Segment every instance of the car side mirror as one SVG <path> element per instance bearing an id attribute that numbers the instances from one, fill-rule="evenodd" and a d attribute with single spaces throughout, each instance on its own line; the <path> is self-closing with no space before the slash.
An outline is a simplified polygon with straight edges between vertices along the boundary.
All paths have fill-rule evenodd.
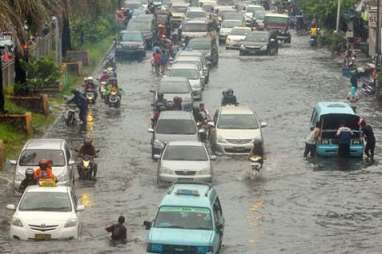
<path id="1" fill-rule="evenodd" d="M 84 211 L 85 210 L 85 206 L 81 204 L 79 204 L 78 206 L 77 204 L 77 208 L 76 211 L 79 212 Z"/>
<path id="2" fill-rule="evenodd" d="M 161 159 L 161 155 L 157 154 L 154 154 L 153 157 L 156 161 L 157 160 Z"/>
<path id="3" fill-rule="evenodd" d="M 14 166 L 17 165 L 17 161 L 15 160 L 9 160 L 9 163 Z"/>
<path id="4" fill-rule="evenodd" d="M 75 161 L 73 160 L 69 160 L 69 166 L 71 166 L 75 165 Z"/>
<path id="5" fill-rule="evenodd" d="M 267 123 L 265 122 L 261 122 L 261 128 L 263 128 L 267 127 Z"/>
<path id="6" fill-rule="evenodd" d="M 144 221 L 144 223 L 143 224 L 146 230 L 150 230 L 152 226 L 152 222 L 148 221 Z"/>
<path id="7" fill-rule="evenodd" d="M 210 155 L 210 160 L 215 161 L 217 159 L 216 155 Z"/>
<path id="8" fill-rule="evenodd" d="M 152 128 L 148 128 L 148 132 L 150 133 L 154 133 L 154 129 Z"/>
<path id="9" fill-rule="evenodd" d="M 153 90 L 150 90 L 151 93 L 155 93 L 157 91 Z"/>
<path id="10" fill-rule="evenodd" d="M 11 210 L 16 210 L 16 206 L 13 204 L 8 204 L 7 206 L 6 204 L 6 209 Z"/>

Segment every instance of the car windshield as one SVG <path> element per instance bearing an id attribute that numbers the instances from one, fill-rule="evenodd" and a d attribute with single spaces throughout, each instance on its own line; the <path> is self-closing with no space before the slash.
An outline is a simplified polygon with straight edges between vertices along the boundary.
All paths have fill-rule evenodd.
<path id="1" fill-rule="evenodd" d="M 236 26 L 240 26 L 242 23 L 241 21 L 237 20 L 225 20 L 224 22 L 223 20 L 222 27 L 223 28 L 232 28 Z"/>
<path id="2" fill-rule="evenodd" d="M 20 157 L 19 164 L 21 166 L 37 166 L 39 165 L 39 161 L 44 159 L 49 160 L 51 160 L 53 166 L 65 166 L 65 159 L 64 152 L 61 150 L 43 150 L 32 149 L 28 150 L 24 150 L 21 155 Z"/>
<path id="3" fill-rule="evenodd" d="M 160 85 L 159 93 L 168 94 L 179 94 L 188 93 L 190 92 L 188 86 L 183 82 L 168 82 L 170 83 L 165 83 Z"/>
<path id="4" fill-rule="evenodd" d="M 182 30 L 184 32 L 207 32 L 207 24 L 205 23 L 185 23 L 184 25 L 183 23 Z"/>
<path id="5" fill-rule="evenodd" d="M 189 42 L 188 47 L 189 48 L 193 50 L 210 50 L 211 46 L 211 44 L 210 40 L 206 39 L 194 39 Z"/>
<path id="6" fill-rule="evenodd" d="M 279 17 L 269 16 L 265 16 L 264 19 L 265 22 L 269 24 L 281 24 L 283 25 L 288 24 L 288 17 Z"/>
<path id="7" fill-rule="evenodd" d="M 252 114 L 221 114 L 218 120 L 217 127 L 217 128 L 222 129 L 259 129 L 258 124 L 255 118 Z"/>
<path id="8" fill-rule="evenodd" d="M 260 20 L 264 20 L 265 15 L 265 11 L 261 10 L 257 11 L 255 11 L 255 18 Z"/>
<path id="9" fill-rule="evenodd" d="M 268 38 L 268 34 L 266 33 L 258 32 L 260 33 L 251 33 L 247 34 L 245 41 L 246 39 L 246 41 L 259 42 L 267 42 Z"/>
<path id="10" fill-rule="evenodd" d="M 161 206 L 155 220 L 154 227 L 159 228 L 177 228 L 181 229 L 202 230 L 212 230 L 212 220 L 210 210 L 207 208 L 196 207 L 174 206 Z"/>
<path id="11" fill-rule="evenodd" d="M 189 146 L 173 145 L 167 147 L 163 156 L 163 160 L 178 161 L 208 161 L 208 159 L 206 151 L 203 146 Z"/>
<path id="12" fill-rule="evenodd" d="M 194 121 L 185 119 L 160 119 L 157 124 L 156 131 L 156 133 L 161 134 L 175 134 L 182 135 L 180 134 L 188 135 L 192 135 L 196 133 L 196 127 Z"/>
<path id="13" fill-rule="evenodd" d="M 193 69 L 189 68 L 187 69 L 174 68 L 170 69 L 168 74 L 169 76 L 178 77 L 183 77 L 189 79 L 198 79 L 200 78 L 200 74 L 197 69 Z"/>
<path id="14" fill-rule="evenodd" d="M 129 23 L 128 27 L 127 29 L 131 31 L 147 31 L 151 30 L 151 24 L 150 20 L 137 20 L 137 21 Z"/>
<path id="15" fill-rule="evenodd" d="M 247 12 L 256 13 L 256 11 L 263 11 L 264 9 L 263 7 L 259 6 L 251 6 L 246 8 L 248 9 L 246 10 Z"/>
<path id="16" fill-rule="evenodd" d="M 19 209 L 21 211 L 41 211 L 62 212 L 68 212 L 72 211 L 72 207 L 70 199 L 68 194 L 64 192 L 27 192 L 23 197 L 20 204 Z"/>
<path id="17" fill-rule="evenodd" d="M 203 18 L 207 17 L 207 13 L 203 11 L 189 11 L 191 12 L 187 12 L 186 16 L 189 18 L 193 19 L 196 18 Z"/>
<path id="18" fill-rule="evenodd" d="M 187 10 L 187 6 L 172 6 L 171 9 L 172 12 L 185 13 Z"/>
<path id="19" fill-rule="evenodd" d="M 135 41 L 139 42 L 142 41 L 142 35 L 138 33 L 123 33 L 121 34 L 122 40 L 123 41 Z"/>
<path id="20" fill-rule="evenodd" d="M 233 35 L 245 35 L 249 33 L 251 31 L 246 29 L 241 29 L 237 28 L 239 29 L 233 29 L 230 34 Z"/>

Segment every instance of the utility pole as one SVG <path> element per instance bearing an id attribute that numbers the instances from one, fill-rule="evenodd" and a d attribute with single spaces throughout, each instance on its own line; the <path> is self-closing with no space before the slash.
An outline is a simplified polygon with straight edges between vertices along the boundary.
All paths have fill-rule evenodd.
<path id="1" fill-rule="evenodd" d="M 380 7 L 381 1 L 379 0 L 377 2 L 377 16 L 376 33 L 376 54 L 377 56 L 376 61 L 376 65 L 378 65 L 380 64 L 381 48 L 381 35 L 380 18 Z"/>
<path id="2" fill-rule="evenodd" d="M 341 0 L 338 0 L 337 9 L 337 13 L 336 28 L 336 33 L 340 32 L 339 31 L 340 14 L 341 6 Z"/>
<path id="3" fill-rule="evenodd" d="M 59 26 L 59 22 L 57 18 L 58 17 L 54 17 L 56 16 L 52 17 L 52 20 L 55 26 L 55 40 L 56 58 L 56 62 L 58 65 L 62 63 L 62 56 L 61 39 L 60 30 Z"/>

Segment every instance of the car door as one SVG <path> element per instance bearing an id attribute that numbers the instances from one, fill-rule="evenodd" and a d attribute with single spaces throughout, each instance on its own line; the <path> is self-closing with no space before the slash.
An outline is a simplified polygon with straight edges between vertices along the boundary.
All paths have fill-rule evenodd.
<path id="1" fill-rule="evenodd" d="M 72 155 L 69 147 L 67 143 L 66 142 L 64 146 L 65 152 L 65 154 L 68 173 L 69 179 L 73 180 L 70 182 L 73 183 L 74 181 L 74 174 L 73 165 L 70 164 L 72 157 Z"/>
<path id="2" fill-rule="evenodd" d="M 216 253 L 217 253 L 220 249 L 222 245 L 222 241 L 224 232 L 224 223 L 225 223 L 224 219 L 221 205 L 218 197 L 217 196 L 214 202 L 213 207 L 214 221 L 216 233 L 215 236 L 216 236 L 214 240 L 214 250 L 216 250 L 215 254 Z M 219 225 L 221 225 L 221 229 L 220 230 L 218 229 Z"/>

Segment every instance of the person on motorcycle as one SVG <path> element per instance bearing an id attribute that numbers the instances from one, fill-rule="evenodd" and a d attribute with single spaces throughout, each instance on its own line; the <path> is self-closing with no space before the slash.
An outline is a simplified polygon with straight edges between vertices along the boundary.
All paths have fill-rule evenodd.
<path id="1" fill-rule="evenodd" d="M 88 77 L 84 78 L 84 86 L 83 84 L 85 91 L 90 90 L 95 90 L 96 88 L 94 78 L 90 76 L 91 77 Z"/>
<path id="2" fill-rule="evenodd" d="M 36 182 L 38 182 L 45 179 L 56 180 L 56 179 L 53 173 L 52 166 L 52 162 L 49 160 L 43 159 L 39 161 L 39 168 L 35 169 L 33 178 L 34 178 Z"/>
<path id="3" fill-rule="evenodd" d="M 113 91 L 117 92 L 118 96 L 121 96 L 119 90 L 118 83 L 116 78 L 110 78 L 109 81 L 108 85 L 106 86 L 105 95 L 107 99 L 108 97 L 112 91 Z"/>
<path id="4" fill-rule="evenodd" d="M 182 110 L 182 98 L 177 96 L 173 98 L 173 110 Z"/>
<path id="5" fill-rule="evenodd" d="M 264 166 L 263 165 L 264 159 L 264 154 L 263 143 L 259 140 L 255 139 L 253 146 L 250 152 L 249 157 L 248 157 L 250 161 L 255 162 L 256 162 L 260 163 L 260 167 Z"/>
<path id="6" fill-rule="evenodd" d="M 310 29 L 310 32 L 309 32 L 311 40 L 315 40 L 313 41 L 317 42 L 317 40 L 319 33 L 319 29 L 316 23 L 313 23 Z"/>
<path id="7" fill-rule="evenodd" d="M 91 138 L 86 138 L 85 137 L 84 142 L 79 151 L 79 157 L 83 158 L 90 157 L 93 165 L 92 170 L 93 168 L 93 176 L 96 177 L 97 171 L 97 165 L 94 161 L 95 156 L 96 158 L 97 152 L 94 146 Z M 79 173 L 81 176 L 80 172 Z"/>
<path id="8" fill-rule="evenodd" d="M 88 101 L 86 97 L 79 91 L 74 89 L 73 91 L 72 89 L 73 98 L 71 99 L 67 102 L 68 104 L 73 103 L 78 107 L 80 111 L 79 116 L 83 124 L 85 124 L 87 123 L 88 105 Z"/>
<path id="9" fill-rule="evenodd" d="M 237 105 L 238 103 L 237 104 L 237 99 L 232 89 L 228 89 L 227 91 L 223 91 L 222 106 L 229 105 Z"/>
<path id="10" fill-rule="evenodd" d="M 21 183 L 19 187 L 18 192 L 23 193 L 28 186 L 32 185 L 36 185 L 37 183 L 36 179 L 34 177 L 34 170 L 30 168 L 27 168 L 25 172 L 25 177 Z"/>
<path id="11" fill-rule="evenodd" d="M 196 118 L 197 122 L 201 122 L 210 121 L 211 119 L 210 115 L 207 109 L 206 108 L 204 103 L 200 103 L 199 106 L 198 111 L 198 115 L 197 113 Z"/>

